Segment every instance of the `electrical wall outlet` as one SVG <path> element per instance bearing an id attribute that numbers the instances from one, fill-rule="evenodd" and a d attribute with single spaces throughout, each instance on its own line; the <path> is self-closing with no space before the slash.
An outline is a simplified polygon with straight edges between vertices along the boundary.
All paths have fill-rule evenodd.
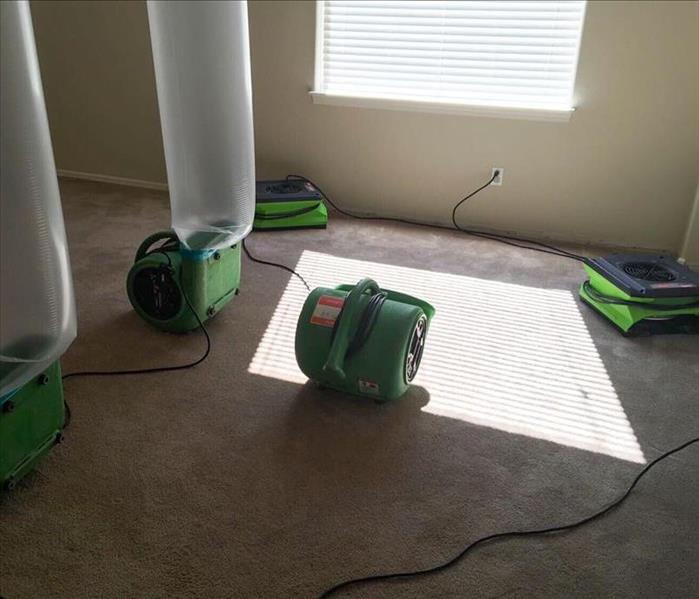
<path id="1" fill-rule="evenodd" d="M 500 167 L 493 167 L 491 177 L 494 177 L 491 185 L 497 186 L 501 186 L 503 182 L 504 169 Z M 495 175 L 497 171 L 497 177 Z"/>

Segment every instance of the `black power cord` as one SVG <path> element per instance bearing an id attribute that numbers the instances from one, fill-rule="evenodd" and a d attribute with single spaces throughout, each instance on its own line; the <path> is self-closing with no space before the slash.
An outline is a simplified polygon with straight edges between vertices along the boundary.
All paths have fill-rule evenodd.
<path id="1" fill-rule="evenodd" d="M 636 476 L 626 491 L 610 504 L 591 515 L 569 524 L 544 528 L 519 531 L 510 531 L 492 534 L 480 538 L 470 543 L 452 558 L 434 567 L 418 570 L 375 575 L 347 580 L 329 588 L 321 594 L 319 599 L 324 599 L 347 587 L 381 581 L 408 578 L 433 574 L 443 571 L 453 566 L 475 548 L 486 543 L 500 539 L 544 535 L 573 530 L 602 517 L 621 505 L 629 496 L 641 478 L 659 462 L 699 441 L 698 436 L 662 454 L 647 464 Z"/>
<path id="2" fill-rule="evenodd" d="M 254 257 L 250 252 L 246 244 L 245 238 L 242 242 L 242 246 L 245 253 L 248 258 L 253 262 L 261 264 L 278 268 L 286 271 L 292 274 L 298 278 L 304 285 L 309 292 L 311 289 L 305 279 L 296 271 L 292 268 L 280 263 L 271 262 Z"/>
<path id="3" fill-rule="evenodd" d="M 456 213 L 461 205 L 487 187 L 498 177 L 500 172 L 496 170 L 487 182 L 460 200 L 454 207 L 452 211 L 452 221 L 454 228 L 462 232 L 473 236 L 496 241 L 515 247 L 541 252 L 578 261 L 584 262 L 586 258 L 582 256 L 542 242 L 501 234 L 483 232 L 461 227 L 456 220 Z M 448 229 L 448 227 L 432 224 L 428 224 L 401 218 L 357 215 L 340 208 L 330 198 L 313 180 L 301 175 L 288 174 L 286 180 L 299 180 L 307 183 L 316 189 L 327 203 L 337 212 L 353 219 L 386 221 L 438 229 Z M 243 249 L 246 255 L 251 261 L 285 270 L 298 277 L 310 292 L 310 287 L 300 274 L 293 269 L 283 264 L 259 259 L 252 256 L 243 240 Z M 263 217 L 256 215 L 256 217 L 273 219 L 299 215 L 308 212 L 317 208 L 317 204 L 309 208 L 305 208 L 298 211 L 275 216 Z"/>
<path id="4" fill-rule="evenodd" d="M 355 585 L 388 580 L 430 575 L 450 568 L 474 549 L 480 545 L 500 539 L 551 534 L 575 529 L 604 516 L 623 503 L 629 496 L 642 477 L 657 463 L 699 441 L 699 436 L 661 455 L 646 465 L 638 474 L 624 493 L 608 506 L 589 516 L 570 524 L 540 529 L 501 532 L 482 537 L 470 543 L 459 553 L 448 561 L 430 568 L 419 570 L 376 575 L 352 579 L 337 584 L 323 592 L 320 598 L 324 599 L 347 587 Z M 584 257 L 544 243 L 517 237 L 481 232 L 460 227 L 456 220 L 456 212 L 461 205 L 491 184 L 500 173 L 496 171 L 488 182 L 466 196 L 455 205 L 452 212 L 452 222 L 455 228 L 467 234 L 497 241 L 520 248 L 543 252 L 580 261 L 586 261 Z M 207 341 L 207 346 L 203 355 L 196 360 L 182 365 L 111 371 L 78 371 L 63 375 L 62 380 L 83 376 L 115 376 L 157 373 L 187 369 L 194 367 L 206 360 L 211 350 L 211 340 L 207 330 L 181 287 L 183 296 L 187 305 L 192 312 Z M 370 216 L 360 216 L 344 211 L 334 204 L 318 185 L 306 177 L 290 174 L 287 179 L 301 179 L 311 184 L 336 211 L 351 218 L 366 220 L 382 220 L 435 228 L 443 227 L 397 218 Z M 372 299 L 367 311 L 369 315 L 364 321 L 365 334 L 358 336 L 365 341 L 385 298 L 385 294 L 376 294 Z M 251 261 L 285 270 L 298 277 L 310 292 L 310 287 L 302 276 L 293 269 L 284 265 L 259 259 L 252 256 L 243 239 L 242 244 L 245 254 Z M 167 250 L 177 248 L 167 242 L 149 253 L 161 252 L 167 257 L 170 269 L 173 265 Z M 70 411 L 66 403 L 66 427 L 70 420 Z M 532 245 L 520 245 L 514 242 L 524 243 Z"/>
<path id="5" fill-rule="evenodd" d="M 377 318 L 387 298 L 387 293 L 382 290 L 372 294 L 360 317 L 356 327 L 356 331 L 348 345 L 346 352 L 346 357 L 348 358 L 357 353 L 364 345 L 367 341 L 374 327 Z M 335 338 L 337 329 L 341 322 L 345 313 L 345 306 L 344 303 L 333 326 L 331 336 L 331 341 Z"/>
<path id="6" fill-rule="evenodd" d="M 460 206 L 490 185 L 499 176 L 499 171 L 496 170 L 488 181 L 464 197 L 452 209 L 452 221 L 453 227 L 462 232 L 473 236 L 496 241 L 515 247 L 537 251 L 575 260 L 581 262 L 587 260 L 584 256 L 567 251 L 552 245 L 537 241 L 509 235 L 479 231 L 462 227 L 456 222 L 456 213 Z M 394 222 L 431 228 L 444 229 L 450 228 L 440 225 L 423 223 L 407 219 L 394 217 L 368 216 L 354 214 L 338 207 L 314 181 L 302 175 L 291 174 L 286 176 L 286 180 L 302 180 L 313 186 L 317 190 L 336 212 L 354 219 L 363 220 L 374 220 Z"/>
<path id="7" fill-rule="evenodd" d="M 181 365 L 136 369 L 104 371 L 80 371 L 68 373 L 62 376 L 62 380 L 66 380 L 70 378 L 86 376 L 116 376 L 129 375 L 148 374 L 165 372 L 182 370 L 192 368 L 203 362 L 209 356 L 212 346 L 211 339 L 207 330 L 186 294 L 182 285 L 180 285 L 183 297 L 185 301 L 195 318 L 199 327 L 205 336 L 207 345 L 204 354 L 194 361 Z M 146 254 L 161 253 L 167 257 L 169 266 L 165 268 L 172 268 L 172 262 L 165 249 L 169 247 L 166 244 Z M 171 245 L 169 249 L 174 249 Z"/>
<path id="8" fill-rule="evenodd" d="M 148 374 L 182 370 L 192 368 L 200 364 L 209 356 L 212 345 L 210 336 L 206 328 L 191 304 L 181 284 L 180 287 L 184 300 L 196 319 L 198 326 L 205 335 L 207 346 L 203 355 L 194 361 L 180 365 L 148 368 L 107 371 L 80 371 L 68 373 L 62 376 L 62 381 L 70 378 L 86 376 L 114 376 Z M 284 265 L 259 259 L 252 256 L 243 238 L 242 246 L 246 255 L 251 261 L 266 265 L 273 266 L 287 271 L 298 277 L 310 292 L 310 287 L 302 276 L 293 269 Z M 168 268 L 172 269 L 172 261 L 167 251 L 179 249 L 179 243 L 167 239 L 162 245 L 144 254 L 162 253 L 168 260 Z"/>

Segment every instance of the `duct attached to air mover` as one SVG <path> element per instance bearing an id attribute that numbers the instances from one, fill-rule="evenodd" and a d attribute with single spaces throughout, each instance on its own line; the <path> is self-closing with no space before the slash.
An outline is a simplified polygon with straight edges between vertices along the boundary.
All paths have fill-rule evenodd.
<path id="1" fill-rule="evenodd" d="M 255 207 L 255 187 L 252 98 L 246 2 L 171 2 L 149 1 L 147 5 L 169 185 L 173 231 L 158 232 L 146 238 L 139 248 L 127 280 L 128 297 L 139 315 L 154 326 L 172 332 L 183 332 L 197 327 L 220 310 L 238 293 L 240 281 L 240 242 L 252 229 Z"/>
<path id="2" fill-rule="evenodd" d="M 67 419 L 58 360 L 76 336 L 76 313 L 66 239 L 58 186 L 28 2 L 4 1 L 0 3 L 0 359 L 0 486 L 8 491 L 60 440 Z"/>
<path id="3" fill-rule="evenodd" d="M 147 5 L 172 213 L 172 225 L 183 247 L 189 250 L 220 249 L 234 245 L 250 232 L 254 216 L 255 186 L 252 94 L 246 2 L 149 1 Z"/>
<path id="4" fill-rule="evenodd" d="M 60 357 L 76 336 L 76 314 L 68 252 L 57 179 L 29 8 L 26 2 L 0 2 L 1 22 L 0 155 L 0 398 L 38 375 Z"/>

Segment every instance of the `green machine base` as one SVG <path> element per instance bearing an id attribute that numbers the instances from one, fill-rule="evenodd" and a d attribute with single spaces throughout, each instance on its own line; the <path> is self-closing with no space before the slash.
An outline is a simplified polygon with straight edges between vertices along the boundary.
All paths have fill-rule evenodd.
<path id="1" fill-rule="evenodd" d="M 59 362 L 55 362 L 38 376 L 14 391 L 0 398 L 0 483 L 5 490 L 11 490 L 20 479 L 27 474 L 52 447 L 63 439 L 62 430 L 67 423 L 67 411 L 64 401 Z"/>
<path id="2" fill-rule="evenodd" d="M 257 204 L 253 226 L 254 230 L 258 231 L 269 230 L 278 230 L 308 228 L 326 228 L 328 219 L 327 209 L 323 202 L 311 201 L 293 201 L 291 202 L 272 202 L 265 204 Z"/>
<path id="3" fill-rule="evenodd" d="M 280 181 L 259 181 L 256 185 L 256 206 L 253 226 L 254 230 L 276 230 L 306 228 L 326 228 L 328 220 L 328 212 L 323 200 L 323 195 L 308 182 L 296 180 L 282 180 Z"/>
<path id="4" fill-rule="evenodd" d="M 239 292 L 240 278 L 240 244 L 219 250 L 206 250 L 194 251 L 183 249 L 173 231 L 161 231 L 146 238 L 137 251 L 134 264 L 130 270 L 127 280 L 127 293 L 133 307 L 142 318 L 157 328 L 170 332 L 184 332 L 196 329 L 199 325 L 197 317 L 203 322 L 216 314 Z M 159 241 L 164 243 L 153 249 L 152 245 Z"/>
<path id="5" fill-rule="evenodd" d="M 317 288 L 310 293 L 304 305 L 297 324 L 295 344 L 296 357 L 299 367 L 306 376 L 320 385 L 348 393 L 368 397 L 380 402 L 397 399 L 405 393 L 419 368 L 429 323 L 435 312 L 433 307 L 426 302 L 398 292 L 381 290 L 372 279 L 364 279 L 356 285 L 342 285 L 335 288 Z"/>
<path id="6" fill-rule="evenodd" d="M 657 333 L 699 333 L 699 295 L 687 295 L 686 291 L 692 288 L 694 273 L 685 268 L 663 259 L 656 258 L 653 262 L 649 257 L 644 263 L 636 256 L 622 255 L 614 261 L 615 256 L 589 260 L 583 265 L 589 278 L 579 287 L 580 298 L 627 336 L 647 335 Z M 659 279 L 656 283 L 646 281 L 644 272 L 650 274 L 651 279 Z M 673 295 L 672 283 L 684 294 Z M 623 271 L 624 265 L 634 266 Z"/>

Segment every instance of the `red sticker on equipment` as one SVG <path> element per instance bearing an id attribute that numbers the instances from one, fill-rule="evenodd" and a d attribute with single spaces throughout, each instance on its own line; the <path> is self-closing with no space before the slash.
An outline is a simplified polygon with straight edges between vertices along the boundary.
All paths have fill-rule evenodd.
<path id="1" fill-rule="evenodd" d="M 324 295 L 320 297 L 313 312 L 310 322 L 321 326 L 329 327 L 333 328 L 344 303 L 344 298 Z"/>

